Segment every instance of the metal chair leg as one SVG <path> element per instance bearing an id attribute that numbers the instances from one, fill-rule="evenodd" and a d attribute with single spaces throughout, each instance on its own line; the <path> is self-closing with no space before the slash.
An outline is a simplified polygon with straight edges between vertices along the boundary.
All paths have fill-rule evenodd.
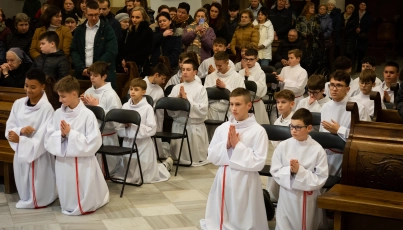
<path id="1" fill-rule="evenodd" d="M 178 169 L 179 167 L 180 161 L 182 150 L 184 138 L 182 138 L 181 141 L 180 149 L 179 154 L 177 161 L 177 166 L 175 172 L 175 176 L 177 176 Z"/>
<path id="2" fill-rule="evenodd" d="M 143 183 L 143 174 L 141 166 L 139 152 L 136 144 L 135 143 L 136 148 L 136 152 L 138 163 L 141 181 L 138 185 L 139 186 L 141 186 Z"/>
<path id="3" fill-rule="evenodd" d="M 127 177 L 129 169 L 132 156 L 132 152 L 129 157 L 129 158 L 126 171 L 125 176 L 123 182 L 122 188 L 120 196 L 121 198 L 123 195 L 124 190 L 126 183 Z"/>
<path id="4" fill-rule="evenodd" d="M 157 145 L 156 140 L 156 138 L 155 137 L 151 138 L 154 140 L 155 149 L 156 149 L 157 160 L 160 161 L 161 164 L 162 162 L 160 159 Z"/>

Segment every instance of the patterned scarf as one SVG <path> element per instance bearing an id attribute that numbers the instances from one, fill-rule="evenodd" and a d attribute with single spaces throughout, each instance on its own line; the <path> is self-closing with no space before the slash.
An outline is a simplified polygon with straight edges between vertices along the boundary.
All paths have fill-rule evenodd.
<path id="1" fill-rule="evenodd" d="M 173 20 L 175 23 L 176 24 L 181 24 L 188 20 L 189 18 L 189 14 L 185 19 L 181 20 L 177 17 L 177 15 L 175 15 L 175 18 L 174 16 Z"/>
<path id="2" fill-rule="evenodd" d="M 196 31 L 196 36 L 192 43 L 188 46 L 187 51 L 187 52 L 192 51 L 193 51 L 200 55 L 201 46 L 201 34 L 199 30 L 197 33 Z M 195 31 L 197 26 L 199 25 L 195 20 L 194 22 L 187 26 L 186 30 L 189 32 L 190 31 Z M 208 23 L 206 22 L 203 23 L 205 24 L 201 25 L 207 30 L 209 27 Z"/>

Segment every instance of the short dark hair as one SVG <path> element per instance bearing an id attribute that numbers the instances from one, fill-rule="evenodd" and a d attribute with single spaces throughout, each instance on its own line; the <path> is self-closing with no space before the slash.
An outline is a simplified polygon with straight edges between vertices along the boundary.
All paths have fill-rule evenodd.
<path id="1" fill-rule="evenodd" d="M 323 75 L 315 74 L 310 76 L 307 82 L 307 88 L 311 90 L 323 90 L 325 88 L 326 80 Z"/>
<path id="2" fill-rule="evenodd" d="M 222 60 L 227 61 L 229 60 L 229 56 L 227 52 L 224 51 L 220 51 L 215 54 L 214 55 L 214 59 L 217 60 Z"/>
<path id="3" fill-rule="evenodd" d="M 190 5 L 189 4 L 185 2 L 181 2 L 180 4 L 179 2 L 178 9 L 182 8 L 180 9 L 185 9 L 187 12 L 188 15 L 190 10 Z"/>
<path id="4" fill-rule="evenodd" d="M 344 71 L 348 69 L 352 68 L 352 60 L 345 56 L 340 56 L 336 58 L 334 62 L 334 66 L 336 70 L 342 70 Z"/>
<path id="5" fill-rule="evenodd" d="M 101 77 L 108 74 L 109 68 L 109 64 L 105 62 L 101 61 L 96 61 L 98 62 L 94 62 L 88 69 L 88 72 L 91 73 L 96 74 L 100 74 L 101 76 Z"/>
<path id="6" fill-rule="evenodd" d="M 376 62 L 374 58 L 370 56 L 366 56 L 362 59 L 361 64 L 369 63 L 367 64 L 369 64 L 373 67 L 377 66 L 376 65 Z"/>
<path id="7" fill-rule="evenodd" d="M 162 16 L 166 18 L 170 21 L 172 21 L 171 17 L 170 17 L 169 13 L 165 12 L 160 12 L 156 17 L 156 22 L 158 23 L 159 18 Z"/>
<path id="8" fill-rule="evenodd" d="M 385 67 L 389 66 L 394 67 L 396 68 L 396 72 L 399 72 L 399 64 L 393 61 L 388 61 L 387 63 L 386 61 Z"/>
<path id="9" fill-rule="evenodd" d="M 193 69 L 194 70 L 198 70 L 198 65 L 196 61 L 192 59 L 189 59 L 185 61 L 184 60 L 183 64 L 191 64 Z"/>
<path id="10" fill-rule="evenodd" d="M 255 58 L 258 57 L 258 51 L 254 49 L 247 49 L 245 53 L 245 56 L 254 56 Z"/>
<path id="11" fill-rule="evenodd" d="M 59 80 L 54 87 L 54 91 L 59 92 L 63 92 L 70 93 L 74 91 L 77 92 L 78 95 L 80 90 L 80 85 L 78 81 L 75 77 L 70 76 L 66 76 Z"/>
<path id="12" fill-rule="evenodd" d="M 264 15 L 265 17 L 266 15 L 266 21 L 270 20 L 269 19 L 269 9 L 265 6 L 263 6 L 259 9 L 258 14 L 260 13 Z"/>
<path id="13" fill-rule="evenodd" d="M 230 97 L 234 97 L 243 96 L 245 100 L 246 103 L 251 102 L 251 96 L 249 90 L 248 90 L 244 88 L 240 87 L 235 89 L 230 93 Z"/>
<path id="14" fill-rule="evenodd" d="M 366 69 L 362 71 L 359 76 L 359 81 L 365 83 L 369 82 L 371 83 L 375 83 L 376 79 L 376 75 L 375 71 L 374 71 L 371 69 Z"/>
<path id="15" fill-rule="evenodd" d="M 295 98 L 295 95 L 291 90 L 285 89 L 282 90 L 276 93 L 275 94 L 274 96 L 275 100 L 282 98 L 287 100 L 291 102 L 294 102 Z"/>
<path id="16" fill-rule="evenodd" d="M 26 79 L 32 80 L 36 80 L 41 84 L 46 84 L 46 74 L 39 68 L 31 68 L 26 74 Z"/>
<path id="17" fill-rule="evenodd" d="M 99 5 L 99 3 L 103 3 L 107 2 L 108 4 L 108 8 L 110 8 L 110 0 L 97 0 Z"/>
<path id="18" fill-rule="evenodd" d="M 93 0 L 89 0 L 91 1 L 87 1 L 86 4 L 86 8 L 92 9 L 94 10 L 99 9 L 99 5 L 97 1 Z"/>
<path id="19" fill-rule="evenodd" d="M 177 8 L 175 7 L 169 7 L 169 12 L 174 12 L 172 11 L 177 12 Z"/>
<path id="20" fill-rule="evenodd" d="M 59 43 L 59 38 L 58 34 L 54 31 L 47 31 L 45 32 L 39 36 L 39 41 L 43 40 L 44 39 L 48 42 L 50 42 L 48 43 L 54 42 L 56 47 L 58 47 Z"/>
<path id="21" fill-rule="evenodd" d="M 45 11 L 43 13 L 42 11 L 41 19 L 42 25 L 46 27 L 44 28 L 49 28 L 49 25 L 50 27 L 52 17 L 58 14 L 59 13 L 61 13 L 61 9 L 58 7 L 54 5 L 49 5 Z"/>
<path id="22" fill-rule="evenodd" d="M 155 75 L 157 73 L 160 75 L 169 77 L 170 76 L 170 72 L 167 66 L 164 64 L 160 62 L 161 63 L 159 63 L 153 68 L 152 69 L 150 73 L 150 75 Z"/>
<path id="23" fill-rule="evenodd" d="M 306 126 L 312 125 L 313 121 L 312 115 L 310 111 L 309 110 L 304 108 L 300 108 L 292 115 L 291 119 L 294 120 L 298 120 L 303 121 L 304 125 L 308 125 Z"/>
<path id="24" fill-rule="evenodd" d="M 213 41 L 213 44 L 221 44 L 225 46 L 227 46 L 227 42 L 224 38 L 218 37 Z"/>
<path id="25" fill-rule="evenodd" d="M 235 11 L 239 11 L 240 7 L 238 3 L 232 3 L 228 6 L 228 10 L 234 12 Z"/>
<path id="26" fill-rule="evenodd" d="M 142 90 L 146 90 L 147 88 L 147 84 L 144 80 L 139 78 L 137 78 L 133 79 L 130 83 L 130 87 L 138 87 L 142 89 Z"/>
<path id="27" fill-rule="evenodd" d="M 170 7 L 169 9 L 169 6 L 165 5 L 162 5 L 158 7 L 158 11 L 156 12 L 160 13 L 162 13 L 160 12 L 164 9 L 167 9 L 169 12 Z"/>
<path id="28" fill-rule="evenodd" d="M 350 75 L 343 70 L 337 70 L 332 74 L 331 75 L 330 79 L 333 79 L 337 81 L 342 81 L 346 83 L 346 86 L 349 86 L 351 79 Z"/>

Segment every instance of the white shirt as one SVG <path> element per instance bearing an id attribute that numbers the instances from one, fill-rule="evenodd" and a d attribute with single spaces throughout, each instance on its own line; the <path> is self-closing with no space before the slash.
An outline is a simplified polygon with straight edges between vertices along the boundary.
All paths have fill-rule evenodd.
<path id="1" fill-rule="evenodd" d="M 355 96 L 350 99 L 353 101 L 355 101 L 361 103 L 365 108 L 370 116 L 373 116 L 374 114 L 374 101 L 370 99 L 370 95 L 365 95 L 361 92 Z M 386 107 L 382 100 L 381 103 L 382 109 L 386 109 Z"/>
<path id="2" fill-rule="evenodd" d="M 214 62 L 214 57 L 210 57 L 210 58 L 204 60 L 200 65 L 198 69 L 197 77 L 198 75 L 201 78 L 205 78 L 208 74 L 208 70 L 210 65 L 212 65 L 212 67 L 216 69 L 215 61 Z M 229 61 L 229 65 L 231 70 L 235 70 L 235 66 L 233 62 L 230 59 Z M 218 70 L 214 70 L 216 71 Z"/>
<path id="3" fill-rule="evenodd" d="M 382 81 L 377 77 L 376 76 L 375 85 L 376 86 L 378 86 L 382 84 Z M 359 78 L 358 76 L 355 80 L 354 78 L 354 82 L 357 82 L 355 83 L 359 84 Z"/>
<path id="4" fill-rule="evenodd" d="M 294 66 L 289 66 L 282 68 L 280 75 L 284 80 L 285 81 L 279 83 L 281 90 L 286 89 L 290 90 L 294 93 L 296 98 L 301 96 L 303 95 L 305 91 L 305 87 L 307 83 L 308 78 L 307 71 L 298 64 Z"/>
<path id="5" fill-rule="evenodd" d="M 87 67 L 91 66 L 93 62 L 94 50 L 94 43 L 95 37 L 100 25 L 100 20 L 92 27 L 90 27 L 87 20 L 86 26 L 85 43 L 85 63 L 86 67 Z"/>
<path id="6" fill-rule="evenodd" d="M 322 99 L 318 100 L 316 100 L 311 104 L 309 104 L 309 100 L 310 98 L 309 96 L 301 100 L 298 104 L 296 108 L 296 110 L 303 108 L 307 109 L 311 112 L 320 112 L 323 105 L 327 102 L 331 100 L 326 94 Z"/>
<path id="7" fill-rule="evenodd" d="M 356 95 L 361 92 L 360 91 L 360 90 L 358 82 L 356 82 L 352 79 L 351 79 L 349 87 L 351 88 L 347 94 L 348 97 L 351 97 Z M 325 87 L 325 94 L 328 95 L 331 99 L 331 96 L 329 86 L 330 82 L 326 82 Z"/>

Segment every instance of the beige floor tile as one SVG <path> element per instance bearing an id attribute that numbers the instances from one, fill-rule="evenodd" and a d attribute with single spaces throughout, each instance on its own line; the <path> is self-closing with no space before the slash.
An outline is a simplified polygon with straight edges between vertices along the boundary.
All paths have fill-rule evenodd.
<path id="1" fill-rule="evenodd" d="M 192 224 L 196 226 L 200 226 L 200 220 L 204 218 L 205 218 L 205 211 L 199 211 L 197 212 L 188 212 L 184 214 L 187 218 L 188 219 L 192 222 Z"/>
<path id="2" fill-rule="evenodd" d="M 5 194 L 6 196 L 7 201 L 10 202 L 18 202 L 20 199 L 18 193 L 15 193 L 11 194 Z"/>
<path id="3" fill-rule="evenodd" d="M 210 190 L 210 188 L 206 189 L 198 189 L 198 190 L 207 200 Z"/>
<path id="4" fill-rule="evenodd" d="M 107 206 L 111 205 L 116 206 L 121 205 L 125 205 L 130 204 L 130 202 L 125 195 L 121 198 L 119 193 L 119 195 L 110 195 L 109 200 L 109 204 L 108 202 Z"/>
<path id="5" fill-rule="evenodd" d="M 139 186 L 135 186 L 127 185 L 125 186 L 124 195 L 134 194 L 136 193 L 145 192 L 153 190 L 158 190 L 155 186 L 154 184 L 142 184 L 144 185 L 137 187 Z M 121 184 L 115 184 L 118 188 L 119 189 L 119 193 L 118 193 L 120 196 L 120 193 L 122 186 Z"/>
<path id="6" fill-rule="evenodd" d="M 175 202 L 174 204 L 182 213 L 197 212 L 205 212 L 207 202 L 206 200 L 203 200 L 199 201 L 195 201 L 179 202 Z"/>
<path id="7" fill-rule="evenodd" d="M 128 201 L 127 205 L 120 205 L 116 206 L 112 205 L 106 205 L 99 210 L 102 210 L 104 212 L 108 219 L 130 218 L 135 217 L 141 216 L 141 215 L 136 208 L 134 208 Z"/>
<path id="8" fill-rule="evenodd" d="M 0 192 L 0 204 L 7 203 L 7 199 L 6 196 L 4 192 Z"/>
<path id="9" fill-rule="evenodd" d="M 203 168 L 199 167 L 199 168 L 203 169 L 201 170 L 184 172 L 180 174 L 185 180 L 198 179 L 213 178 L 216 176 L 209 170 L 215 170 L 213 169 L 209 169 L 207 170 Z"/>
<path id="10" fill-rule="evenodd" d="M 211 188 L 212 184 L 213 184 L 214 178 L 207 178 L 203 179 L 196 179 L 188 180 L 189 183 L 196 189 L 207 189 Z"/>
<path id="11" fill-rule="evenodd" d="M 80 222 L 76 223 L 64 223 L 60 224 L 61 229 L 64 230 L 103 230 L 107 230 L 107 229 L 101 220 L 99 220 L 97 221 Z"/>
<path id="12" fill-rule="evenodd" d="M 167 229 L 169 228 L 165 229 L 159 229 L 162 230 L 198 230 L 198 228 L 196 227 L 186 227 L 182 228 L 171 228 Z"/>
<path id="13" fill-rule="evenodd" d="M 17 214 L 27 214 L 38 213 L 53 212 L 52 207 L 49 206 L 45 208 L 35 209 L 17 209 L 16 207 L 16 203 L 18 202 L 9 202 L 8 204 L 10 211 L 10 212 L 12 215 Z"/>
<path id="14" fill-rule="evenodd" d="M 175 181 L 168 181 L 154 184 L 160 191 L 165 191 L 182 190 L 186 190 L 193 189 L 193 188 L 189 182 L 185 180 L 179 180 Z"/>
<path id="15" fill-rule="evenodd" d="M 130 203 L 134 205 L 143 204 L 169 203 L 170 202 L 166 196 L 161 192 L 157 189 L 155 190 L 158 192 L 152 191 L 151 191 L 148 193 L 144 191 L 144 192 L 134 194 L 126 195 L 125 196 L 130 202 Z"/>
<path id="16" fill-rule="evenodd" d="M 167 181 L 171 181 L 184 180 L 184 178 L 183 177 L 179 175 L 179 171 L 177 176 L 174 175 L 174 171 L 172 172 L 171 170 L 171 176 L 169 180 Z"/>
<path id="17" fill-rule="evenodd" d="M 15 227 L 19 226 L 30 225 L 39 225 L 56 224 L 57 222 L 55 215 L 51 212 L 45 212 L 41 213 L 30 213 L 18 214 L 12 215 L 12 220 L 14 224 Z"/>
<path id="18" fill-rule="evenodd" d="M 176 206 L 171 203 L 162 203 L 158 204 L 139 204 L 135 205 L 135 207 L 140 213 L 143 217 L 148 216 L 158 216 L 165 215 L 178 214 L 182 214 L 180 210 L 175 207 Z"/>
<path id="19" fill-rule="evenodd" d="M 190 222 L 192 221 L 188 220 L 186 216 L 177 214 L 179 215 L 170 215 L 156 216 L 144 217 L 153 229 L 158 229 L 175 228 L 173 229 L 184 227 L 190 227 L 195 226 Z"/>
<path id="20" fill-rule="evenodd" d="M 102 209 L 98 209 L 96 212 L 91 214 L 78 216 L 71 216 L 63 214 L 61 211 L 55 211 L 53 212 L 55 216 L 58 223 L 68 224 L 71 223 L 77 223 L 94 221 L 98 221 L 106 219 L 108 219 L 107 215 L 106 215 Z M 64 224 L 62 227 L 62 229 L 66 227 Z"/>
<path id="21" fill-rule="evenodd" d="M 104 220 L 102 221 L 107 229 L 108 230 L 126 230 L 124 229 L 131 230 L 153 230 L 153 229 L 143 217 L 135 217 L 133 218 L 128 218 L 112 219 Z"/>
<path id="22" fill-rule="evenodd" d="M 6 203 L 2 203 L 4 204 L 0 204 L 0 215 L 3 214 L 10 214 L 10 210 L 8 204 Z"/>
<path id="23" fill-rule="evenodd" d="M 15 230 L 61 230 L 61 228 L 59 224 L 57 223 L 53 224 L 38 224 L 26 225 L 15 227 Z"/>
<path id="24" fill-rule="evenodd" d="M 178 202 L 191 201 L 202 200 L 206 200 L 206 198 L 197 190 L 179 190 L 175 191 L 166 191 L 162 193 L 172 202 Z"/>
<path id="25" fill-rule="evenodd" d="M 0 214 L 0 225 L 2 228 L 13 227 L 14 225 L 10 214 Z"/>

